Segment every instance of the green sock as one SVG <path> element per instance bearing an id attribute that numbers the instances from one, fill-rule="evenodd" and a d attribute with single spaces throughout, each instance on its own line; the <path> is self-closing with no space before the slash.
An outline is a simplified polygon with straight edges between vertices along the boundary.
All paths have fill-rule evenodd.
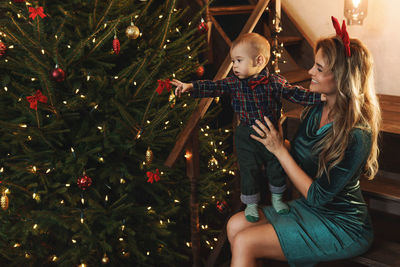
<path id="1" fill-rule="evenodd" d="M 251 222 L 255 222 L 259 220 L 258 207 L 259 206 L 255 203 L 251 203 L 253 204 L 247 204 L 245 210 L 245 216 L 247 220 L 247 221 Z"/>
<path id="2" fill-rule="evenodd" d="M 283 194 L 273 193 L 271 195 L 271 199 L 272 205 L 276 212 L 280 214 L 286 214 L 289 212 L 289 208 L 287 204 L 283 202 L 282 197 Z"/>

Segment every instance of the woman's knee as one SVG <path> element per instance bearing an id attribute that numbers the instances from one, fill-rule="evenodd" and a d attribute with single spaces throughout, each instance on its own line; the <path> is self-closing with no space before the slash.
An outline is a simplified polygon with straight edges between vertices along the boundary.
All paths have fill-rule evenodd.
<path id="1" fill-rule="evenodd" d="M 244 216 L 243 212 L 238 212 L 240 213 L 237 213 L 230 218 L 227 224 L 227 234 L 229 242 L 231 242 L 236 234 L 242 230 L 245 226 L 243 222 Z"/>

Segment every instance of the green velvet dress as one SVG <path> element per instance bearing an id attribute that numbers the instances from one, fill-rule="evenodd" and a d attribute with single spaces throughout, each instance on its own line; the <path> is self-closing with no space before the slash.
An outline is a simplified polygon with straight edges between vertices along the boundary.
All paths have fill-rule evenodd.
<path id="1" fill-rule="evenodd" d="M 307 198 L 302 197 L 288 203 L 291 211 L 286 215 L 278 215 L 272 207 L 264 207 L 263 211 L 267 219 L 273 226 L 277 234 L 285 256 L 291 266 L 312 266 L 319 262 L 352 257 L 367 251 L 373 239 L 373 232 L 367 208 L 360 189 L 359 177 L 368 157 L 371 147 L 371 137 L 367 131 L 356 128 L 351 131 L 350 141 L 343 160 L 330 171 L 330 183 L 326 175 L 314 179 L 308 191 Z M 316 177 L 319 156 L 312 153 L 312 147 L 332 129 L 331 123 L 319 128 L 323 103 L 313 107 L 299 127 L 297 134 L 292 143 L 292 155 L 301 168 L 311 177 Z"/>

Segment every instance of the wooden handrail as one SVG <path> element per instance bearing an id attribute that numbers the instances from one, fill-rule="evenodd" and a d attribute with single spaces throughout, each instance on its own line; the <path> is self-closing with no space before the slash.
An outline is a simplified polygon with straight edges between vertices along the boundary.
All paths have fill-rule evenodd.
<path id="1" fill-rule="evenodd" d="M 208 109 L 214 98 L 203 98 L 197 108 L 189 119 L 186 126 L 183 130 L 178 136 L 177 141 L 164 164 L 164 165 L 168 167 L 172 167 L 178 159 L 195 127 Z M 254 28 L 270 1 L 271 0 L 260 0 L 257 4 L 250 16 L 245 25 L 241 30 L 240 34 L 252 32 Z M 228 55 L 225 59 L 213 80 L 217 80 L 225 78 L 229 72 L 232 66 L 230 55 Z"/>
<path id="2" fill-rule="evenodd" d="M 239 5 L 238 6 L 234 6 L 214 7 L 210 7 L 209 9 L 210 13 L 212 16 L 225 15 L 229 15 L 240 14 L 251 13 L 256 7 L 256 5 Z"/>

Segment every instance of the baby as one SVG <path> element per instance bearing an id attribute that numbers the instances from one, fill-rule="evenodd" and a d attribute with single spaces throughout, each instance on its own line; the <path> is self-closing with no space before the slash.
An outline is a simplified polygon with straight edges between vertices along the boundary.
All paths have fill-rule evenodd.
<path id="1" fill-rule="evenodd" d="M 171 83 L 176 86 L 175 94 L 179 97 L 182 93 L 191 91 L 194 97 L 200 98 L 209 97 L 216 97 L 226 93 L 230 94 L 232 107 L 239 114 L 240 123 L 235 132 L 235 142 L 241 178 L 241 201 L 246 204 L 245 217 L 250 222 L 255 222 L 259 220 L 258 205 L 260 198 L 259 188 L 262 165 L 264 165 L 270 188 L 272 205 L 279 214 L 289 213 L 289 209 L 282 199 L 283 193 L 286 189 L 286 176 L 277 158 L 260 143 L 251 138 L 249 134 L 258 135 L 251 127 L 256 120 L 264 122 L 263 116 L 267 116 L 276 127 L 281 115 L 281 97 L 298 104 L 307 105 L 315 104 L 321 102 L 321 96 L 311 92 L 299 86 L 290 85 L 286 79 L 279 75 L 270 74 L 266 66 L 270 57 L 270 46 L 268 40 L 256 33 L 248 33 L 240 36 L 232 43 L 230 54 L 233 64 L 233 76 L 221 80 L 213 81 L 206 80 L 187 83 L 174 79 Z"/>

